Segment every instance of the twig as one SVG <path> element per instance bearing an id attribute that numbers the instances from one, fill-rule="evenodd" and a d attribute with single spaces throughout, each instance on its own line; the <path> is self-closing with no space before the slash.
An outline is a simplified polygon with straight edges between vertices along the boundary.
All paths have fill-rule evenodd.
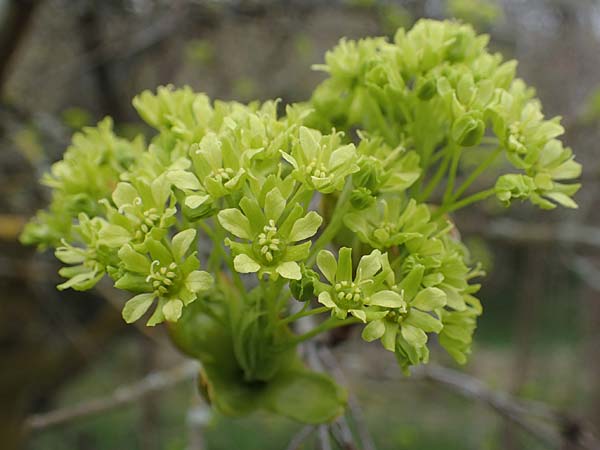
<path id="1" fill-rule="evenodd" d="M 297 450 L 308 437 L 315 431 L 316 427 L 312 425 L 308 425 L 299 430 L 292 438 L 285 450 Z"/>
<path id="2" fill-rule="evenodd" d="M 198 372 L 199 367 L 196 361 L 188 361 L 172 369 L 154 372 L 148 375 L 138 382 L 133 384 L 117 388 L 111 395 L 90 400 L 73 406 L 69 406 L 45 413 L 36 414 L 29 417 L 25 422 L 24 429 L 29 432 L 38 431 L 65 424 L 69 422 L 106 412 L 134 402 L 151 393 L 167 389 L 185 381 L 191 380 Z"/>
<path id="3" fill-rule="evenodd" d="M 318 432 L 319 450 L 332 450 L 330 438 L 329 433 L 329 426 L 327 425 L 320 425 L 318 428 Z"/>
<path id="4" fill-rule="evenodd" d="M 534 223 L 526 223 L 511 219 L 500 219 L 485 223 L 468 216 L 464 216 L 463 220 L 460 220 L 459 230 L 464 233 L 477 233 L 491 239 L 519 243 L 559 243 L 568 245 L 592 247 L 596 249 L 600 248 L 600 228 L 595 226 L 572 223 L 544 224 Z"/>
<path id="5" fill-rule="evenodd" d="M 363 450 L 375 450 L 376 448 L 373 440 L 366 424 L 366 421 L 361 407 L 355 395 L 354 395 L 349 391 L 348 401 L 349 411 L 357 430 L 360 440 L 361 446 Z M 324 364 L 328 367 L 332 374 L 341 385 L 348 387 L 348 382 L 335 356 L 328 347 L 322 345 L 319 349 L 319 355 Z"/>
<path id="6" fill-rule="evenodd" d="M 499 414 L 532 436 L 545 444 L 547 448 L 561 449 L 564 444 L 569 448 L 577 448 L 595 450 L 600 449 L 600 444 L 591 433 L 584 431 L 586 427 L 566 415 L 543 403 L 523 400 L 510 395 L 492 390 L 483 382 L 471 376 L 452 370 L 431 364 L 417 368 L 412 372 L 416 377 L 434 382 L 445 386 L 465 397 L 478 400 L 488 405 Z M 575 429 L 575 434 L 571 431 Z"/>

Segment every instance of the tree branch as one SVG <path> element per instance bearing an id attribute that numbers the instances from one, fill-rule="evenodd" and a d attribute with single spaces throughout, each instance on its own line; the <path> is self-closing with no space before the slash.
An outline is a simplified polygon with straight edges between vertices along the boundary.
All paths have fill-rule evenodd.
<path id="1" fill-rule="evenodd" d="M 172 369 L 151 373 L 138 382 L 133 384 L 117 388 L 112 394 L 91 400 L 72 406 L 62 408 L 49 412 L 32 415 L 25 422 L 25 431 L 31 432 L 38 431 L 109 411 L 136 401 L 151 393 L 167 389 L 185 381 L 191 380 L 198 373 L 199 367 L 197 361 L 188 361 Z"/>

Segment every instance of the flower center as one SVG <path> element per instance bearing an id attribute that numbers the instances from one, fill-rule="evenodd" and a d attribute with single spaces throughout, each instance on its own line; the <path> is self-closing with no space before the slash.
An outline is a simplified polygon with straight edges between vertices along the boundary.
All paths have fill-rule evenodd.
<path id="1" fill-rule="evenodd" d="M 233 178 L 234 174 L 234 170 L 230 168 L 218 168 L 220 169 L 215 169 L 212 173 L 212 178 L 213 178 L 220 183 L 225 183 Z"/>
<path id="2" fill-rule="evenodd" d="M 513 151 L 517 153 L 523 154 L 527 154 L 527 149 L 524 143 L 525 138 L 520 128 L 520 123 L 517 122 L 510 125 L 509 128 L 510 135 L 508 139 L 508 147 Z"/>
<path id="3" fill-rule="evenodd" d="M 356 283 L 348 281 L 342 281 L 335 284 L 334 289 L 335 291 L 334 300 L 339 307 L 347 310 L 360 308 L 363 303 L 363 295 L 362 290 Z"/>
<path id="4" fill-rule="evenodd" d="M 278 260 L 283 253 L 285 246 L 285 244 L 278 233 L 278 230 L 275 224 L 274 220 L 270 219 L 268 224 L 263 227 L 263 231 L 258 235 L 254 243 L 255 247 L 255 252 L 262 258 L 264 263 L 269 264 Z"/>
<path id="5" fill-rule="evenodd" d="M 153 290 L 155 295 L 160 296 L 166 294 L 174 283 L 177 277 L 177 264 L 173 262 L 166 266 L 162 266 L 158 260 L 154 260 L 151 265 L 151 272 L 145 280 L 152 283 Z"/>
<path id="6" fill-rule="evenodd" d="M 317 162 L 314 158 L 306 167 L 306 172 L 310 175 L 319 178 L 325 178 L 329 175 L 326 166 L 322 163 Z"/>
<path id="7" fill-rule="evenodd" d="M 152 229 L 159 226 L 161 217 L 158 212 L 157 208 L 151 208 L 139 214 L 140 223 L 139 227 L 134 234 L 135 241 L 142 241 L 147 233 Z"/>

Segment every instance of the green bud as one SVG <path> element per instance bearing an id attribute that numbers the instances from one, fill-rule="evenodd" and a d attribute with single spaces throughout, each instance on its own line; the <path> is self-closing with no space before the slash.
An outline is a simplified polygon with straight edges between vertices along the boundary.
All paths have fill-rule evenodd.
<path id="1" fill-rule="evenodd" d="M 384 169 L 380 161 L 374 158 L 366 158 L 359 162 L 360 170 L 353 176 L 353 180 L 356 186 L 365 188 L 372 192 L 376 192 L 383 180 L 384 174 Z"/>
<path id="2" fill-rule="evenodd" d="M 294 298 L 302 302 L 310 301 L 315 298 L 315 285 L 319 279 L 318 275 L 313 269 L 309 269 L 302 265 L 301 270 L 302 277 L 298 280 L 291 280 L 289 284 L 290 290 Z"/>
<path id="3" fill-rule="evenodd" d="M 481 141 L 485 132 L 485 123 L 480 119 L 471 114 L 465 114 L 454 122 L 451 133 L 453 140 L 463 147 L 471 147 L 479 144 Z"/>
<path id="4" fill-rule="evenodd" d="M 433 79 L 429 79 L 420 85 L 417 90 L 417 95 L 421 100 L 425 101 L 429 100 L 434 97 L 437 91 L 437 84 Z"/>
<path id="5" fill-rule="evenodd" d="M 350 202 L 353 207 L 358 210 L 365 210 L 375 203 L 375 198 L 370 190 L 364 187 L 360 187 L 353 190 L 350 197 Z"/>

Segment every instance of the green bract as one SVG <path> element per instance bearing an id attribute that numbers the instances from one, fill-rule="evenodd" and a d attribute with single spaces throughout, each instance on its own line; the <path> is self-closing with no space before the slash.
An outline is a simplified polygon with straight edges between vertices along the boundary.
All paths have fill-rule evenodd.
<path id="1" fill-rule="evenodd" d="M 59 273 L 67 279 L 58 288 L 90 289 L 107 274 L 117 288 L 133 293 L 123 307 L 123 319 L 132 323 L 148 313 L 148 326 L 166 321 L 174 345 L 203 364 L 201 392 L 223 413 L 240 416 L 260 408 L 311 424 L 334 420 L 345 408 L 346 394 L 329 376 L 310 371 L 300 359 L 297 345 L 328 329 L 360 323 L 364 341 L 380 341 L 384 348 L 394 353 L 403 372 L 430 359 L 430 335 L 437 334 L 440 345 L 459 363 L 465 363 L 481 308 L 472 280 L 483 273 L 471 261 L 448 214 L 494 196 L 507 206 L 516 199 L 527 200 L 543 208 L 574 207 L 581 167 L 559 139 L 564 131 L 558 118 L 546 120 L 532 89 L 515 76 L 516 64 L 486 50 L 488 36 L 478 36 L 470 26 L 422 19 L 411 31 L 398 30 L 392 42 L 382 38 L 344 41 L 325 55 L 326 64 L 317 67 L 329 73 L 307 102 L 279 108 L 277 100 L 260 103 L 213 102 L 204 94 L 168 86 L 144 92 L 132 102 L 142 118 L 156 131 L 154 135 L 129 141 L 114 135 L 110 118 L 75 135 L 62 160 L 56 163 L 42 181 L 52 189 L 52 203 L 24 229 L 22 242 L 55 248 L 57 258 L 67 265 Z M 320 314 L 325 316 L 310 331 L 298 332 L 295 321 Z M 466 170 L 462 158 L 468 153 L 479 164 Z"/>

